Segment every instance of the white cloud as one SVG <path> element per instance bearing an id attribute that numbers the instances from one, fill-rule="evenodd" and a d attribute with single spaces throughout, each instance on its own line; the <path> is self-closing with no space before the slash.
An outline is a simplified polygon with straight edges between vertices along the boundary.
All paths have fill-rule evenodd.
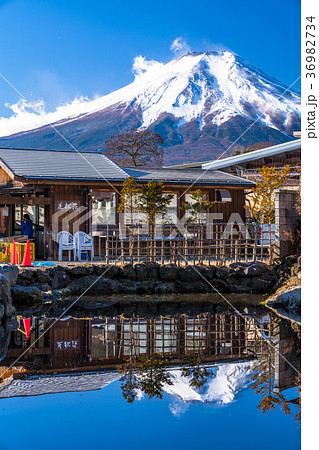
<path id="1" fill-rule="evenodd" d="M 62 119 L 80 114 L 85 107 L 89 99 L 81 97 L 75 99 L 70 103 L 57 107 L 55 111 L 46 113 L 45 105 L 43 98 L 33 102 L 29 102 L 25 99 L 21 99 L 15 104 L 11 104 L 6 103 L 5 106 L 11 110 L 13 114 L 9 118 L 3 117 L 0 118 L 0 136 L 8 136 L 15 133 L 37 128 Z"/>
<path id="2" fill-rule="evenodd" d="M 171 45 L 170 50 L 174 52 L 176 54 L 182 54 L 186 53 L 190 51 L 190 48 L 186 42 L 182 37 L 177 37 L 173 42 Z"/>
<path id="3" fill-rule="evenodd" d="M 132 70 L 136 78 L 147 73 L 147 74 L 156 73 L 157 70 L 163 67 L 163 63 L 153 60 L 146 60 L 146 58 L 142 56 L 136 56 L 133 61 L 133 63 Z"/>

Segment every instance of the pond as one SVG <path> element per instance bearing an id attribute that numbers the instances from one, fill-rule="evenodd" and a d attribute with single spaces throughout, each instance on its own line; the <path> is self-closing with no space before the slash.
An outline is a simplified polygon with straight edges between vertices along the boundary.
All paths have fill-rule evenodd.
<path id="1" fill-rule="evenodd" d="M 138 449 L 180 448 L 189 449 L 200 447 L 223 449 L 300 449 L 300 328 L 293 323 L 278 317 L 264 308 L 245 309 L 241 312 L 177 314 L 170 316 L 136 316 L 132 310 L 130 316 L 64 317 L 59 319 L 45 315 L 20 315 L 6 323 L 1 341 L 0 386 L 1 427 L 0 449 L 11 449 L 18 444 L 24 448 L 68 449 L 72 448 L 85 449 L 90 446 Z"/>

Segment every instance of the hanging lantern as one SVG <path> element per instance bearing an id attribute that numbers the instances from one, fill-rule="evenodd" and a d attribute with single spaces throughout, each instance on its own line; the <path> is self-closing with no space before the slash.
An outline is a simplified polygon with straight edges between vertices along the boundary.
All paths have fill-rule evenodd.
<path id="1" fill-rule="evenodd" d="M 2 214 L 4 217 L 8 217 L 9 215 L 9 208 L 8 206 L 4 206 L 2 209 Z"/>

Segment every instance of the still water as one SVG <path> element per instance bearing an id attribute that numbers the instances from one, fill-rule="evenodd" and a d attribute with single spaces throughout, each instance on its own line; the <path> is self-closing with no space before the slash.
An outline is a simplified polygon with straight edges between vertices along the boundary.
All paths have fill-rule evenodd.
<path id="1" fill-rule="evenodd" d="M 5 324 L 5 336 L 1 339 L 0 388 L 1 429 L 0 438 L 0 449 L 12 449 L 18 445 L 26 449 L 44 448 L 49 449 L 86 449 L 92 446 L 100 448 L 160 449 L 191 449 L 202 447 L 217 449 L 300 449 L 300 409 L 299 405 L 300 335 L 298 327 L 263 310 L 250 312 L 246 309 L 245 313 L 238 314 L 226 313 L 221 314 L 203 313 L 196 315 L 177 314 L 173 317 L 127 317 L 66 318 L 59 320 L 43 316 L 19 316 Z"/>

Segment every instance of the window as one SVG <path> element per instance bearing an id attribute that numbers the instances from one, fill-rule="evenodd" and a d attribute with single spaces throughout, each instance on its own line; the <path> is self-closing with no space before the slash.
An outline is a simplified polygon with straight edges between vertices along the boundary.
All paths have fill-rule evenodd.
<path id="1" fill-rule="evenodd" d="M 167 212 L 165 218 L 164 217 L 164 222 L 173 223 L 174 225 L 177 221 L 177 194 L 173 194 L 173 196 L 167 208 Z M 159 216 L 155 219 L 157 224 L 163 223 L 163 220 L 161 215 L 157 215 Z M 163 194 L 166 196 L 172 194 Z"/>
<path id="2" fill-rule="evenodd" d="M 92 226 L 105 225 L 116 225 L 116 194 L 112 192 L 92 192 Z"/>
<path id="3" fill-rule="evenodd" d="M 231 202 L 232 200 L 231 195 L 229 190 L 225 189 L 216 189 L 215 192 L 215 201 L 218 202 Z"/>
<path id="4" fill-rule="evenodd" d="M 189 209 L 185 209 L 185 216 L 186 221 L 189 221 L 190 219 L 194 219 L 196 223 L 206 224 L 207 220 L 207 216 L 205 212 L 197 212 L 197 213 Z M 193 198 L 191 193 L 189 193 L 185 195 L 185 201 L 191 205 L 195 204 L 196 200 Z M 204 200 L 209 199 L 208 194 L 204 193 L 204 197 L 205 196 Z"/>

